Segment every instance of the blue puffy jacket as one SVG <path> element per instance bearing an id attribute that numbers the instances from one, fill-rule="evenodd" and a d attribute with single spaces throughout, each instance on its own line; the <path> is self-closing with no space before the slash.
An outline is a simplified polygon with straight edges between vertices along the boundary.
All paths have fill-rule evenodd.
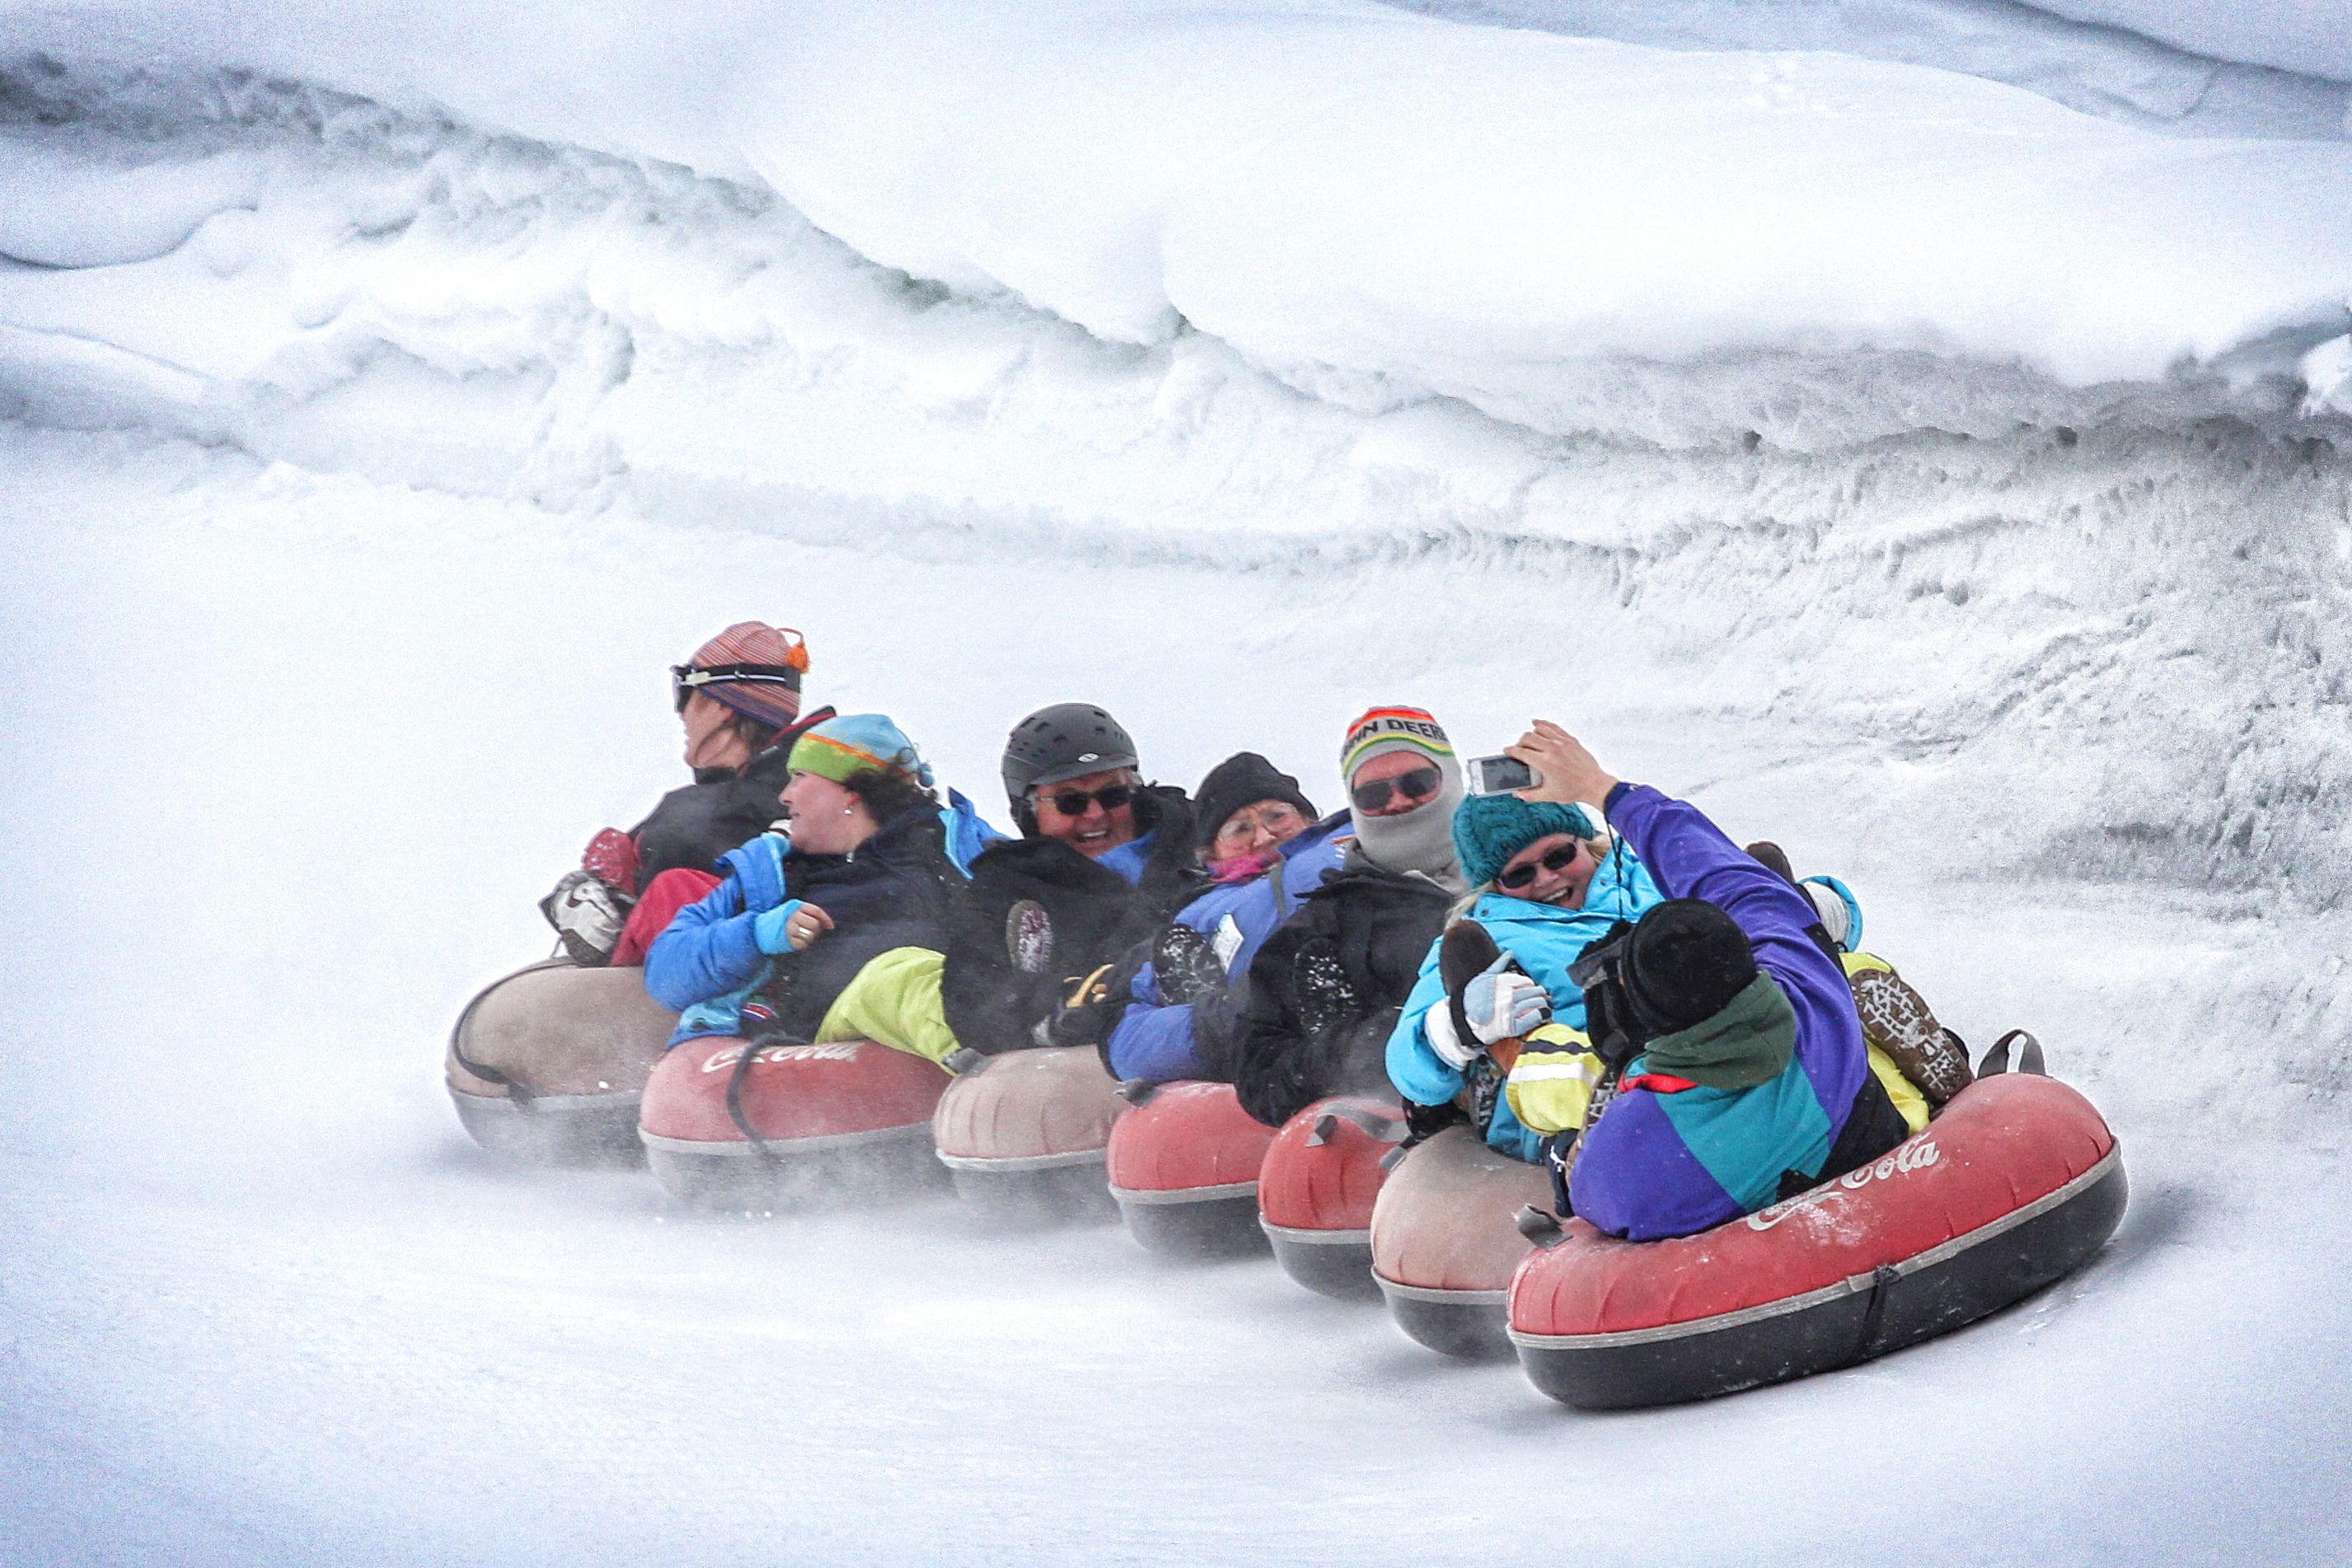
<path id="1" fill-rule="evenodd" d="M 1353 837 L 1351 816 L 1339 811 L 1282 845 L 1281 857 L 1265 873 L 1249 882 L 1215 885 L 1178 911 L 1173 921 L 1207 937 L 1223 955 L 1229 986 L 1244 972 L 1262 944 L 1339 862 Z M 1232 993 L 1213 1003 L 1170 1005 L 1163 1001 L 1153 966 L 1146 961 L 1129 982 L 1129 1002 L 1104 1046 L 1110 1071 L 1118 1078 L 1160 1082 L 1195 1078 L 1229 1082 L 1233 1070 L 1228 1031 L 1195 1009 L 1234 1012 Z"/>
<path id="2" fill-rule="evenodd" d="M 1746 1089 L 1626 1087 L 1585 1134 L 1570 1183 L 1573 1211 L 1604 1232 L 1637 1240 L 1695 1234 L 1772 1203 L 1787 1173 L 1818 1177 L 1870 1076 L 1865 1042 L 1850 987 L 1839 964 L 1807 934 L 1819 916 L 1805 895 L 1743 852 L 1695 807 L 1646 787 L 1622 784 L 1611 791 L 1607 819 L 1635 847 L 1672 896 L 1705 899 L 1726 911 L 1748 936 L 1759 968 L 1784 992 L 1795 1014 L 1796 1038 L 1791 1061 L 1778 1078 Z M 1638 1055 L 1624 1069 L 1629 1085 L 1644 1069 Z"/>
<path id="3" fill-rule="evenodd" d="M 942 950 L 949 891 L 961 877 L 945 849 L 942 813 L 916 809 L 889 819 L 853 855 L 807 854 L 794 849 L 782 833 L 764 833 L 720 858 L 724 879 L 709 894 L 681 910 L 647 951 L 643 977 L 649 995 L 683 1015 L 670 1042 L 740 1031 L 744 1001 L 764 987 L 777 1004 L 775 1025 L 786 1032 L 809 1039 L 833 1002 L 867 961 L 904 946 Z M 771 956 L 761 951 L 754 930 L 756 916 L 793 898 L 824 908 L 835 925 L 803 952 Z"/>
<path id="4" fill-rule="evenodd" d="M 1595 872 L 1580 909 L 1567 909 L 1489 892 L 1479 896 L 1465 915 L 1486 927 L 1499 946 L 1550 993 L 1556 1020 L 1580 1030 L 1584 1023 L 1583 996 L 1567 977 L 1570 964 L 1618 920 L 1633 921 L 1664 899 L 1647 870 L 1621 837 Z M 1418 1103 L 1435 1106 L 1453 1100 L 1465 1088 L 1462 1072 L 1442 1061 L 1429 1044 L 1423 1021 L 1430 1009 L 1444 1001 L 1444 989 L 1438 967 L 1441 940 L 1431 946 L 1386 1050 L 1389 1078 L 1402 1095 Z M 1539 1157 L 1540 1135 L 1524 1127 L 1500 1095 L 1485 1134 L 1489 1145 L 1513 1157 L 1532 1162 Z"/>

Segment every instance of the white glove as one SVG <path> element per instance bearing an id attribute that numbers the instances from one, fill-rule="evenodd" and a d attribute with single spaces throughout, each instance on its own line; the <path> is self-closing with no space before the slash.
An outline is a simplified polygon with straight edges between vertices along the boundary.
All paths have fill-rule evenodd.
<path id="1" fill-rule="evenodd" d="M 1424 1030 L 1433 1051 L 1444 1064 L 1458 1071 L 1464 1070 L 1482 1048 L 1475 1043 L 1465 1044 L 1459 1038 L 1452 1019 L 1450 1004 L 1442 999 L 1424 1014 Z"/>
<path id="2" fill-rule="evenodd" d="M 1487 969 L 1471 979 L 1463 992 L 1463 1011 L 1479 1042 L 1487 1045 L 1523 1035 L 1549 1018 L 1552 1004 L 1548 991 L 1531 977 L 1508 967 L 1511 961 L 1508 955 L 1503 955 Z"/>

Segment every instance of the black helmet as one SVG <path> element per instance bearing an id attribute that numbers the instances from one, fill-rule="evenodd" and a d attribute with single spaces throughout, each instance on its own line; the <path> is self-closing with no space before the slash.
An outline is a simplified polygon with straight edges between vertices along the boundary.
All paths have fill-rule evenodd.
<path id="1" fill-rule="evenodd" d="M 1139 766 L 1133 740 L 1115 718 L 1098 706 L 1067 702 L 1041 709 L 1015 724 L 1008 738 L 1002 764 L 1003 779 L 1016 818 L 1025 810 L 1027 795 L 1034 789 L 1093 773 Z"/>

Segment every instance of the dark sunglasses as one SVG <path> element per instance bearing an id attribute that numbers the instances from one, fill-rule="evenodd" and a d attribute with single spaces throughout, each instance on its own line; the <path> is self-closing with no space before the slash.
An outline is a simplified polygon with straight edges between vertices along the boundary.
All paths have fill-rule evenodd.
<path id="1" fill-rule="evenodd" d="M 1137 792 L 1131 785 L 1115 785 L 1103 788 L 1090 793 L 1075 790 L 1058 792 L 1049 797 L 1056 810 L 1066 817 L 1076 818 L 1085 814 L 1090 802 L 1098 803 L 1106 813 L 1116 810 L 1129 803 Z"/>
<path id="2" fill-rule="evenodd" d="M 1355 787 L 1350 793 L 1351 801 L 1359 810 L 1377 810 L 1388 804 L 1393 794 L 1401 794 L 1405 800 L 1417 800 L 1434 795 L 1440 788 L 1441 773 L 1435 766 L 1414 769 L 1392 779 L 1370 782 Z"/>
<path id="3" fill-rule="evenodd" d="M 784 686 L 798 692 L 801 685 L 801 673 L 792 666 L 767 664 L 730 664 L 704 667 L 687 665 L 672 666 L 670 672 L 675 708 L 682 714 L 694 692 L 713 685 L 739 684 Z"/>
<path id="4" fill-rule="evenodd" d="M 1506 869 L 1496 877 L 1496 886 L 1507 889 L 1517 889 L 1531 884 L 1538 873 L 1538 863 L 1524 863 Z M 1580 843 L 1573 842 L 1567 845 L 1557 847 L 1541 857 L 1539 863 L 1543 871 L 1555 873 L 1564 870 L 1573 863 L 1582 847 Z"/>

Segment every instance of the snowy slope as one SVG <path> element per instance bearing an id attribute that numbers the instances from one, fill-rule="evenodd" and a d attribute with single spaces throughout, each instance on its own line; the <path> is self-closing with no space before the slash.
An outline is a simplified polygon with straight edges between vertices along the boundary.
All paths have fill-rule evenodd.
<path id="1" fill-rule="evenodd" d="M 2345 1251 L 2323 1222 L 2346 1201 L 2340 1048 L 2288 1078 L 2256 1042 L 2343 1037 L 2344 922 L 2268 921 L 2227 897 L 1870 875 L 1873 931 L 1971 1038 L 2029 1019 L 2125 1139 L 2136 1206 L 2112 1250 L 2084 1277 L 1979 1328 L 1853 1373 L 1692 1409 L 1596 1420 L 1550 1406 L 1510 1368 L 1454 1368 L 1402 1340 L 1379 1313 L 1307 1297 L 1263 1262 L 1195 1270 L 1155 1264 L 1114 1228 L 1005 1238 L 946 1208 L 752 1226 L 670 1211 L 646 1178 L 499 1172 L 456 1129 L 436 1072 L 438 1035 L 473 982 L 541 946 L 529 896 L 590 824 L 630 812 L 671 779 L 660 666 L 716 616 L 771 607 L 811 627 L 823 695 L 898 713 L 961 781 L 984 780 L 1007 713 L 1083 685 L 1129 716 L 1164 773 L 1188 778 L 1232 744 L 1261 745 L 1328 797 L 1340 726 L 1368 695 L 1428 700 L 1474 745 L 1559 699 L 1532 676 L 1496 690 L 1501 627 L 1444 649 L 1360 635 L 1429 565 L 1369 561 L 1293 575 L 1172 564 L 952 559 L 869 545 L 816 546 L 614 507 L 593 515 L 440 496 L 140 436 L 0 432 L 0 484 L 15 548 L 5 702 L 9 734 L 44 737 L 10 787 L 0 936 L 25 963 L 6 997 L 0 1218 L 0 1560 L 15 1563 L 1294 1563 L 1507 1560 L 1557 1540 L 1569 1511 L 1580 1553 L 1699 1564 L 2331 1562 L 2347 1550 Z M 1735 717 L 1678 709 L 1670 680 L 1592 731 L 1631 766 L 1690 784 L 1738 831 L 1772 831 L 1818 863 L 1843 864 L 1853 814 L 1748 764 L 1772 738 Z M 1521 564 L 1497 558 L 1448 574 L 1463 594 L 1507 606 L 1536 598 Z M 161 983 L 145 1005 L 122 1006 L 126 965 Z M 1171 702 L 1170 670 L 1231 702 Z M 1861 788 L 1870 764 L 1853 758 L 1825 781 Z"/>

